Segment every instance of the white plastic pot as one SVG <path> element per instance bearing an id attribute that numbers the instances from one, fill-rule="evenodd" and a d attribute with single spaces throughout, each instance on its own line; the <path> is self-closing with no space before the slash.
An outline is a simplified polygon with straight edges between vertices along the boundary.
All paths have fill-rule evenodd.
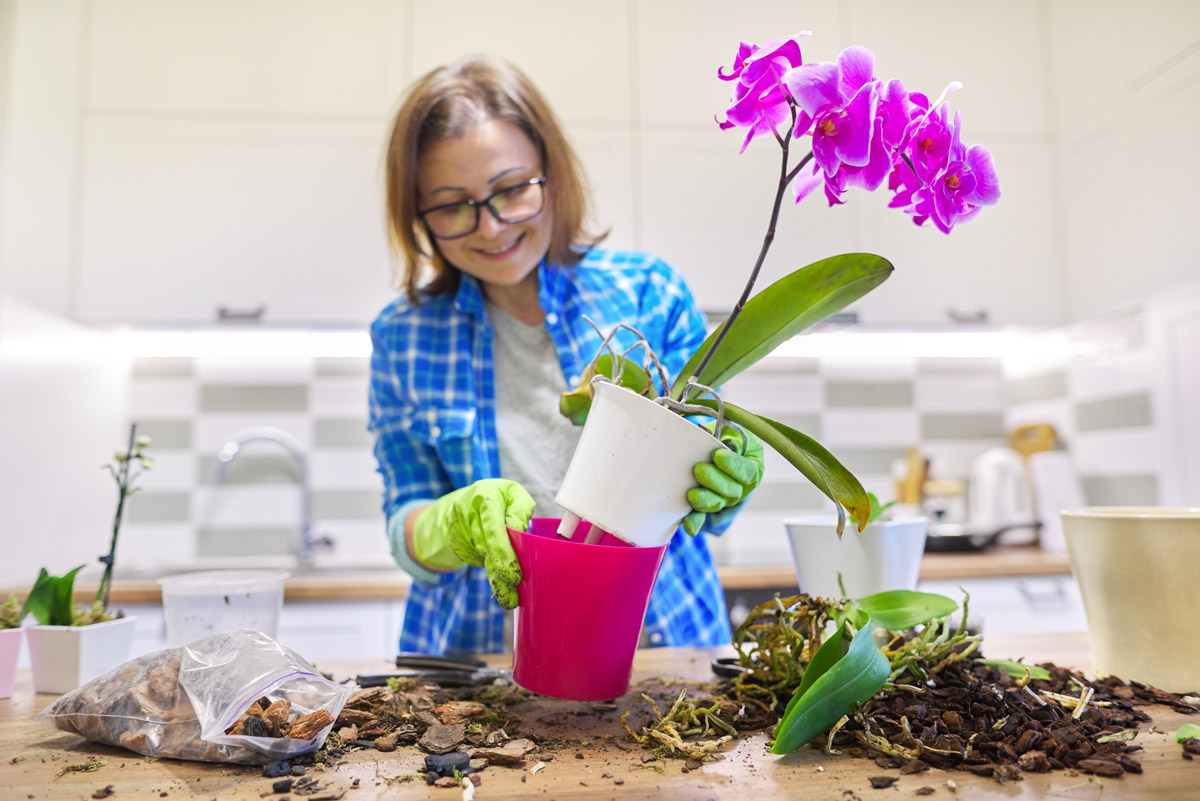
<path id="1" fill-rule="evenodd" d="M 277 637 L 278 623 L 284 599 L 286 572 L 254 570 L 214 570 L 170 576 L 160 579 L 168 644 L 174 647 L 217 633 L 237 629 L 249 629 L 261 632 L 273 639 Z"/>
<path id="2" fill-rule="evenodd" d="M 26 629 L 30 653 L 34 690 L 39 693 L 66 693 L 128 661 L 134 633 L 136 617 L 125 617 L 110 621 L 86 626 L 34 626 Z"/>
<path id="3" fill-rule="evenodd" d="M 691 468 L 698 462 L 708 461 L 713 450 L 721 445 L 715 437 L 680 415 L 632 391 L 605 381 L 593 382 L 593 402 L 578 445 L 555 500 L 563 509 L 632 545 L 655 547 L 668 543 L 684 517 L 691 511 L 685 493 L 697 484 Z M 575 528 L 568 517 L 568 533 Z"/>
<path id="4" fill-rule="evenodd" d="M 848 520 L 841 539 L 836 535 L 836 516 L 818 515 L 785 520 L 800 590 L 813 596 L 841 598 L 837 577 L 839 571 L 848 597 L 857 598 L 889 590 L 915 590 L 926 538 L 927 519 L 923 517 L 903 517 L 888 521 L 874 521 L 859 533 L 852 520 Z"/>

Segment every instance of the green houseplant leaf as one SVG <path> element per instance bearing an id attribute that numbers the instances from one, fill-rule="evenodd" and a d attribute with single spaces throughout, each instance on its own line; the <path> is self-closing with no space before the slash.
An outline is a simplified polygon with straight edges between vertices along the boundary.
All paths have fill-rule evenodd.
<path id="1" fill-rule="evenodd" d="M 1177 731 L 1175 737 L 1175 742 L 1182 742 L 1187 739 L 1200 738 L 1200 726 L 1191 723 L 1182 725 Z"/>
<path id="2" fill-rule="evenodd" d="M 42 568 L 37 579 L 26 600 L 21 615 L 32 614 L 40 625 L 72 626 L 73 599 L 74 591 L 73 585 L 76 574 L 85 566 L 80 565 L 61 577 L 51 576 L 46 569 Z"/>
<path id="3" fill-rule="evenodd" d="M 844 642 L 849 636 L 848 621 L 843 621 L 835 634 L 824 642 L 805 672 L 801 685 L 797 690 L 777 727 L 771 753 L 787 754 L 806 744 L 851 711 L 855 704 L 867 701 L 885 685 L 890 669 L 888 660 L 874 643 L 868 618 L 846 646 Z"/>
<path id="4" fill-rule="evenodd" d="M 893 270 L 892 264 L 880 256 L 864 253 L 853 253 L 830 257 L 797 270 L 775 282 L 748 300 L 726 336 L 698 379 L 699 383 L 712 387 L 720 386 L 768 354 L 780 344 L 804 329 L 839 311 L 868 293 L 889 277 Z M 720 333 L 720 327 L 707 338 L 674 381 L 670 391 L 671 397 L 678 398 L 684 386 Z"/>
<path id="5" fill-rule="evenodd" d="M 877 593 L 855 600 L 870 616 L 874 623 L 888 630 L 901 631 L 951 614 L 958 609 L 958 604 L 950 598 L 937 594 L 904 590 L 894 590 Z"/>
<path id="6" fill-rule="evenodd" d="M 1024 678 L 1028 669 L 1030 678 L 1040 680 L 1048 680 L 1052 677 L 1047 669 L 1036 665 L 1027 665 L 1019 661 L 995 659 L 981 659 L 974 659 L 975 663 L 997 668 L 1016 678 Z"/>
<path id="7" fill-rule="evenodd" d="M 613 357 L 609 354 L 604 354 L 597 359 L 594 369 L 587 370 L 575 388 L 560 396 L 560 414 L 568 419 L 575 425 L 583 425 L 588 415 L 593 397 L 592 378 L 597 374 L 613 379 Z M 658 394 L 653 388 L 650 376 L 640 365 L 626 358 L 620 380 L 621 385 L 643 395 Z"/>
<path id="8" fill-rule="evenodd" d="M 724 407 L 726 418 L 750 431 L 766 445 L 773 448 L 837 505 L 839 518 L 836 532 L 840 536 L 844 527 L 842 506 L 849 511 L 861 531 L 867 523 L 870 513 L 870 501 L 860 482 L 826 449 L 810 437 L 779 422 L 756 415 L 738 406 L 726 403 Z M 716 410 L 715 401 L 699 399 L 693 403 Z"/>

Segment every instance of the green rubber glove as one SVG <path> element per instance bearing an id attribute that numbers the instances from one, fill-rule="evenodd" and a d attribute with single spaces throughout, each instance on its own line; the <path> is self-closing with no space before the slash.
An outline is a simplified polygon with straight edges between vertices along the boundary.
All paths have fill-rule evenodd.
<path id="1" fill-rule="evenodd" d="M 693 467 L 693 474 L 701 486 L 688 490 L 687 497 L 693 510 L 683 520 L 685 532 L 693 537 L 700 531 L 707 515 L 718 513 L 741 502 L 762 481 L 764 466 L 763 444 L 747 430 L 745 454 L 740 453 L 743 433 L 733 427 L 724 427 L 720 440 L 731 448 L 716 448 L 711 455 L 711 461 L 698 463 Z M 711 434 L 716 422 L 704 426 Z"/>
<path id="2" fill-rule="evenodd" d="M 467 565 L 485 568 L 495 597 L 505 609 L 517 607 L 517 586 L 521 580 L 521 570 L 507 533 L 506 526 L 525 531 L 534 511 L 535 501 L 519 483 L 503 479 L 484 479 L 445 495 L 418 515 L 413 528 L 413 555 L 422 563 L 432 568 L 455 570 Z"/>

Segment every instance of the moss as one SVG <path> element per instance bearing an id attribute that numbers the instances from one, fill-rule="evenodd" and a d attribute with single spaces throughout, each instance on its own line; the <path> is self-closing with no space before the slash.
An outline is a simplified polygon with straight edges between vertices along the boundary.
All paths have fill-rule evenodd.
<path id="1" fill-rule="evenodd" d="M 21 605 L 15 594 L 10 594 L 6 602 L 0 608 L 0 629 L 10 629 L 19 627 L 20 623 L 20 615 Z"/>

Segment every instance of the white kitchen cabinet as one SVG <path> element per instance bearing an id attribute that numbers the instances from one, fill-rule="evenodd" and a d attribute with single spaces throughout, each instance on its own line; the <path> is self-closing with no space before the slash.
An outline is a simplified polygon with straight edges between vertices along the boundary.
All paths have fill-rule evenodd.
<path id="1" fill-rule="evenodd" d="M 366 325 L 395 294 L 389 287 L 389 258 L 382 218 L 382 178 L 379 168 L 384 136 L 381 122 L 253 122 L 92 119 L 85 126 L 76 310 L 80 319 L 94 323 L 213 323 L 225 316 L 254 315 L 262 323 L 317 323 Z"/>
<path id="2" fill-rule="evenodd" d="M 962 587 L 969 593 L 968 621 L 980 627 L 985 639 L 991 634 L 1087 632 L 1087 622 L 1078 585 L 1071 575 L 1050 575 L 980 578 L 926 581 L 919 583 L 918 590 L 941 594 L 962 603 Z M 1021 654 L 1005 655 L 988 654 L 1000 658 L 1018 658 Z"/>

